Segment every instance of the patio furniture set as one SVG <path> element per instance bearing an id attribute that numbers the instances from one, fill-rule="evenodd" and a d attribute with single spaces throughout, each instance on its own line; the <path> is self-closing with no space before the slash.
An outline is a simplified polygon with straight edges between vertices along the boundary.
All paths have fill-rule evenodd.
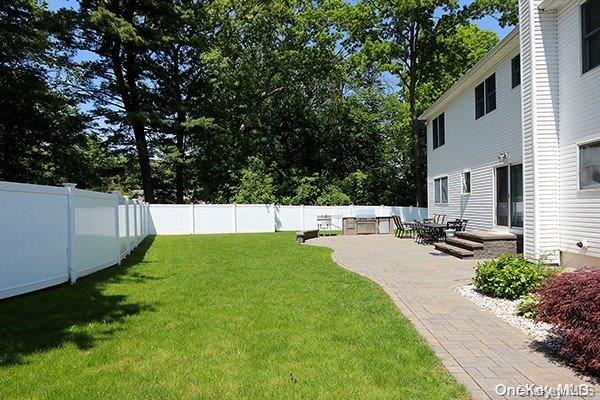
<path id="1" fill-rule="evenodd" d="M 446 215 L 434 215 L 434 217 L 420 221 L 415 220 L 411 223 L 403 222 L 399 216 L 393 216 L 396 227 L 396 236 L 402 238 L 408 237 L 415 238 L 418 243 L 427 244 L 431 244 L 436 242 L 445 241 L 446 237 L 452 237 L 455 232 L 461 232 L 466 230 L 468 220 L 464 219 L 456 219 L 452 221 L 445 222 Z"/>

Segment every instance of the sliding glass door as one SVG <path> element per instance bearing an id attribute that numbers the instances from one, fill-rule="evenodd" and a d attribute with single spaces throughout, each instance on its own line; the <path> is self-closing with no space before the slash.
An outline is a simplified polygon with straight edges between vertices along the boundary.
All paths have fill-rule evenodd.
<path id="1" fill-rule="evenodd" d="M 514 227 L 518 228 L 523 227 L 523 179 L 522 164 L 517 165 L 503 166 L 495 168 L 495 212 L 496 226 L 507 227 Z"/>

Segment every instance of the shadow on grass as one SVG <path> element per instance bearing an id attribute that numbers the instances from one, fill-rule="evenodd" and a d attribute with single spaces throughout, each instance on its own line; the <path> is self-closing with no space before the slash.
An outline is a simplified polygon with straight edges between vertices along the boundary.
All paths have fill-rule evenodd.
<path id="1" fill-rule="evenodd" d="M 71 343 L 83 350 L 92 349 L 97 341 L 105 340 L 121 329 L 127 317 L 155 310 L 155 304 L 127 302 L 127 296 L 119 294 L 108 295 L 102 292 L 107 284 L 121 283 L 136 284 L 160 278 L 149 277 L 139 273 L 127 273 L 132 266 L 143 261 L 145 254 L 154 241 L 154 237 L 147 237 L 131 254 L 124 262 L 122 266 L 114 266 L 79 280 L 75 286 L 64 285 L 6 300 L 0 301 L 0 366 L 7 366 L 25 363 L 25 357 L 34 353 L 43 352 Z"/>

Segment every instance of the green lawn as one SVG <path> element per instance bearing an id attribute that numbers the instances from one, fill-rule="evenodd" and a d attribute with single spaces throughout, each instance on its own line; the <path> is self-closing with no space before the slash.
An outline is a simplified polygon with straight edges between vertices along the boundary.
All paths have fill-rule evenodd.
<path id="1" fill-rule="evenodd" d="M 0 302 L 0 398 L 105 399 L 314 399 L 432 399 L 469 398 L 465 390 L 450 377 L 424 342 L 381 289 L 372 282 L 339 267 L 331 261 L 329 250 L 296 244 L 291 233 L 276 234 L 148 238 L 123 267 L 115 267 L 81 280 L 73 287 L 62 287 Z"/>

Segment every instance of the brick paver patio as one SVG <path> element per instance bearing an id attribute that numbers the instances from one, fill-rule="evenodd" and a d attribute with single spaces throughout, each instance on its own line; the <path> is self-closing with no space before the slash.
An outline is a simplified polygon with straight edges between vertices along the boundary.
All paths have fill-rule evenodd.
<path id="1" fill-rule="evenodd" d="M 335 250 L 333 257 L 337 263 L 378 283 L 390 296 L 402 312 L 414 325 L 435 351 L 449 371 L 468 388 L 474 399 L 490 399 L 507 398 L 496 395 L 495 387 L 500 384 L 511 386 L 538 385 L 556 387 L 561 384 L 590 385 L 589 380 L 576 375 L 573 370 L 553 361 L 542 353 L 532 350 L 528 336 L 455 292 L 454 288 L 470 282 L 476 261 L 467 261 L 440 254 L 430 246 L 419 245 L 410 239 L 400 239 L 385 235 L 373 236 L 353 236 L 323 237 L 309 241 L 309 244 L 329 247 Z M 593 387 L 595 395 L 586 398 L 600 398 L 600 387 L 596 383 Z"/>

